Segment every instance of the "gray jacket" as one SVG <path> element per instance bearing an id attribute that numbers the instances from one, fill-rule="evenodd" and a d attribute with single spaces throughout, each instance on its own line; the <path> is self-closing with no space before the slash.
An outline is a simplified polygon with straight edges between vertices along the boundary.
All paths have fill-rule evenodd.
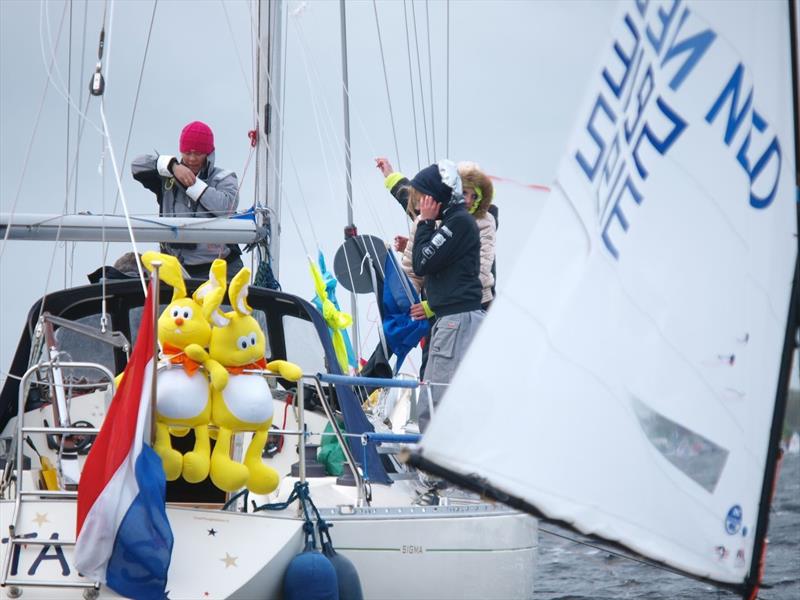
<path id="1" fill-rule="evenodd" d="M 177 158 L 169 155 L 142 155 L 132 160 L 131 167 L 133 177 L 157 196 L 160 216 L 193 217 L 201 217 L 228 216 L 236 210 L 238 203 L 238 179 L 234 172 L 216 167 L 214 163 L 215 152 L 207 156 L 206 166 L 198 174 L 195 184 L 186 189 L 173 177 L 170 167 Z M 185 265 L 207 264 L 218 258 L 225 258 L 233 251 L 239 254 L 238 247 L 221 244 L 162 244 L 162 249 L 178 258 Z"/>

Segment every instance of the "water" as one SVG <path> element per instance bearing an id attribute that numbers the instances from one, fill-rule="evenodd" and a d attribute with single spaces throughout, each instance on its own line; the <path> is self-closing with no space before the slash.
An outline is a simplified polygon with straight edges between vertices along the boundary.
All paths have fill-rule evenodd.
<path id="1" fill-rule="evenodd" d="M 666 571 L 613 556 L 603 551 L 583 546 L 540 532 L 539 564 L 537 572 L 534 600 L 679 599 L 689 600 L 711 598 L 730 599 L 739 596 Z M 764 583 L 773 586 L 769 589 L 762 589 L 758 597 L 764 600 L 800 600 L 800 454 L 788 455 L 784 458 L 770 518 L 769 536 Z M 549 524 L 542 524 L 543 528 L 574 535 Z"/>

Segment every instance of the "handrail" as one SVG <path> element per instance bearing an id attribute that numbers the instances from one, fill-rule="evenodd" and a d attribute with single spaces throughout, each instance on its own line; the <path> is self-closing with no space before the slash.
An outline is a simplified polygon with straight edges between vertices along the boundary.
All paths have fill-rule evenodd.
<path id="1" fill-rule="evenodd" d="M 339 444 L 346 456 L 347 462 L 356 482 L 356 486 L 358 491 L 357 502 L 358 507 L 369 503 L 367 498 L 365 482 L 362 476 L 358 471 L 355 459 L 348 444 L 346 442 L 343 434 L 338 425 L 338 422 L 321 387 L 321 374 L 319 373 L 315 376 L 310 376 L 313 381 L 322 405 L 331 424 L 332 429 L 337 438 Z"/>
<path id="2" fill-rule="evenodd" d="M 6 551 L 2 567 L 0 583 L 4 586 L 13 586 L 20 585 L 40 587 L 63 587 L 67 588 L 82 587 L 99 589 L 96 583 L 72 582 L 68 583 L 56 582 L 38 582 L 18 581 L 9 578 L 11 559 L 14 553 L 13 548 L 16 538 L 16 528 L 21 508 L 22 498 L 27 496 L 58 498 L 75 498 L 78 494 L 73 491 L 51 490 L 24 490 L 23 464 L 24 456 L 22 440 L 25 433 L 43 429 L 47 432 L 56 432 L 67 435 L 74 431 L 73 435 L 94 435 L 98 430 L 86 428 L 54 427 L 50 428 L 24 427 L 25 403 L 33 374 L 43 369 L 84 368 L 98 370 L 106 376 L 113 394 L 115 389 L 114 376 L 108 368 L 97 363 L 83 362 L 64 362 L 52 360 L 42 361 L 28 368 L 20 379 L 17 413 L 15 467 L 17 473 L 14 506 L 8 526 L 9 546 Z M 57 540 L 50 540 L 51 545 L 58 545 Z"/>
<path id="3" fill-rule="evenodd" d="M 420 382 L 415 379 L 398 379 L 376 378 L 342 375 L 323 373 L 318 373 L 317 376 L 321 382 L 327 383 L 371 387 L 409 388 L 414 389 L 420 387 Z"/>

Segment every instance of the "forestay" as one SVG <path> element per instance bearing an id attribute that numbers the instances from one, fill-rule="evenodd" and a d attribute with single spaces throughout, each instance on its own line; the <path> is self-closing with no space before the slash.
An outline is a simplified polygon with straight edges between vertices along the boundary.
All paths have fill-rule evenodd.
<path id="1" fill-rule="evenodd" d="M 786 2 L 639 2 L 622 3 L 609 45 L 594 76 L 545 209 L 474 342 L 422 443 L 422 457 L 454 473 L 476 476 L 547 515 L 692 574 L 732 585 L 743 584 L 751 567 L 797 251 L 790 42 Z M 510 377 L 504 389 L 487 369 Z"/>

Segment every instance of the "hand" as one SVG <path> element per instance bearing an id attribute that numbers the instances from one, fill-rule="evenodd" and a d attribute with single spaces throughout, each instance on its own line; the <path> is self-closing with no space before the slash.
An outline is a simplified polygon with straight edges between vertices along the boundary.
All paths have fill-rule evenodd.
<path id="1" fill-rule="evenodd" d="M 178 163 L 173 166 L 172 172 L 178 182 L 186 188 L 190 187 L 196 182 L 196 176 L 189 168 L 182 164 Z"/>
<path id="2" fill-rule="evenodd" d="M 184 352 L 187 357 L 194 361 L 199 363 L 203 363 L 209 359 L 208 353 L 198 344 L 189 344 L 184 348 Z"/>
<path id="3" fill-rule="evenodd" d="M 383 157 L 375 158 L 376 166 L 380 170 L 384 177 L 388 177 L 394 171 L 391 164 L 387 158 Z"/>
<path id="4" fill-rule="evenodd" d="M 423 220 L 434 220 L 438 217 L 440 209 L 440 204 L 429 195 L 424 195 L 421 199 L 419 209 L 420 215 Z"/>
<path id="5" fill-rule="evenodd" d="M 427 319 L 424 309 L 421 303 L 415 303 L 410 308 L 410 314 L 413 320 L 423 320 Z"/>
<path id="6" fill-rule="evenodd" d="M 406 236 L 397 235 L 394 239 L 394 249 L 399 252 L 404 252 L 407 246 L 408 240 Z"/>

